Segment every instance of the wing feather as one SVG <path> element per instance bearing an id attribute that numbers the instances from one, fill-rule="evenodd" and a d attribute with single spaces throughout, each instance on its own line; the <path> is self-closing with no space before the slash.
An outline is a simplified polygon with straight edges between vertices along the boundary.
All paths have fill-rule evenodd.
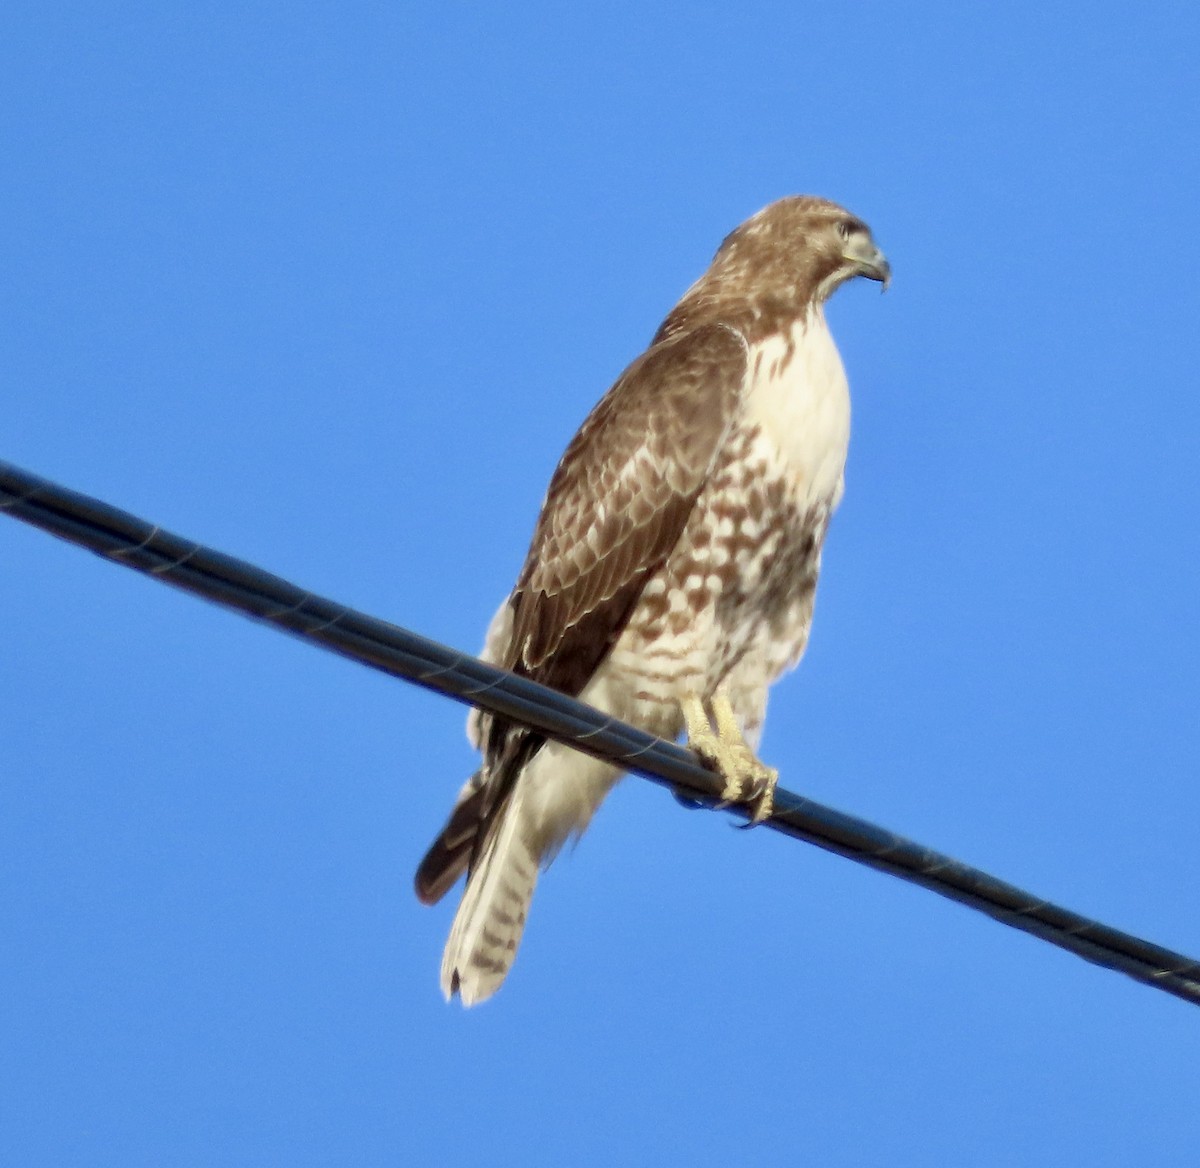
<path id="1" fill-rule="evenodd" d="M 741 335 L 724 325 L 709 325 L 659 341 L 629 367 L 584 423 L 564 455 L 552 479 L 517 588 L 488 631 L 487 657 L 565 693 L 578 695 L 597 670 L 624 627 L 644 587 L 674 549 L 738 411 L 747 363 L 747 346 Z M 471 720 L 468 729 L 485 751 L 484 768 L 468 782 L 446 825 L 421 864 L 416 877 L 417 895 L 428 904 L 444 895 L 464 869 L 473 868 L 500 820 L 517 776 L 544 741 L 539 734 L 488 716 Z"/>
<path id="2" fill-rule="evenodd" d="M 656 344 L 631 365 L 593 411 L 565 453 L 553 477 L 513 599 L 513 630 L 506 661 L 507 666 L 566 693 L 577 694 L 594 674 L 625 625 L 646 581 L 660 568 L 676 544 L 736 414 L 746 371 L 747 347 L 742 336 L 729 327 L 714 323 Z"/>

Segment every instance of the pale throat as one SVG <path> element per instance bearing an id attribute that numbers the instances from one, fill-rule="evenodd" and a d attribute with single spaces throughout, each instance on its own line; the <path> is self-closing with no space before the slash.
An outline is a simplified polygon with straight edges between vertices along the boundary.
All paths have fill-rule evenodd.
<path id="1" fill-rule="evenodd" d="M 850 430 L 850 399 L 845 369 L 819 306 L 794 323 L 786 333 L 773 335 L 751 346 L 743 420 L 760 431 L 767 456 L 791 487 L 794 501 L 801 507 L 827 502 L 833 507 L 840 498 Z"/>

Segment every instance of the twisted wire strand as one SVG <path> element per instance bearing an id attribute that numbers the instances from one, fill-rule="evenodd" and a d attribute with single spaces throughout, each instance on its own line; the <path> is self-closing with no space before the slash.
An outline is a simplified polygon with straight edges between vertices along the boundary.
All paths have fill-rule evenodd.
<path id="1" fill-rule="evenodd" d="M 190 541 L 91 497 L 66 489 L 0 460 L 0 511 L 120 564 L 268 624 L 342 656 L 494 714 L 529 725 L 584 752 L 615 763 L 708 808 L 719 804 L 723 782 L 688 750 L 655 737 L 573 699 L 422 636 L 301 589 L 253 565 Z M 874 824 L 780 788 L 765 826 L 940 894 L 1077 955 L 1200 1006 L 1200 962 L 1068 910 Z"/>

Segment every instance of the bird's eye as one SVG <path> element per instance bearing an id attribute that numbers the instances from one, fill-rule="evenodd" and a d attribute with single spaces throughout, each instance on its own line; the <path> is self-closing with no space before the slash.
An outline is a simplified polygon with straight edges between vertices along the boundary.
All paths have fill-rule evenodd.
<path id="1" fill-rule="evenodd" d="M 848 239 L 853 232 L 857 229 L 857 225 L 851 220 L 840 220 L 837 226 L 838 233 L 844 239 Z"/>

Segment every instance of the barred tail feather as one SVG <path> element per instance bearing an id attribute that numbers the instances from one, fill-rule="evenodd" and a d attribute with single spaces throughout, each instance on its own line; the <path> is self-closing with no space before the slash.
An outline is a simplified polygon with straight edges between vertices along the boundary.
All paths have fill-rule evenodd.
<path id="1" fill-rule="evenodd" d="M 441 971 L 441 987 L 448 1001 L 457 992 L 467 1007 L 487 999 L 498 989 L 514 960 L 537 879 L 539 862 L 528 838 L 530 826 L 522 821 L 523 785 L 520 780 L 471 873 L 445 949 Z"/>

